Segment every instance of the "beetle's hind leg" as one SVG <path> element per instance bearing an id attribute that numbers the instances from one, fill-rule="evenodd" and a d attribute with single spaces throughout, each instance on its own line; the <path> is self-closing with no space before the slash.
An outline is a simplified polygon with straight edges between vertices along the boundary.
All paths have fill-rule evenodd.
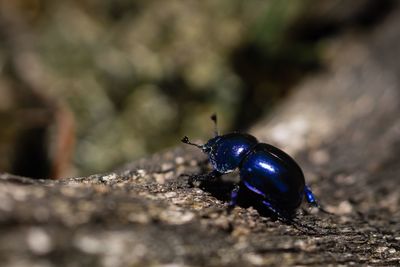
<path id="1" fill-rule="evenodd" d="M 262 203 L 263 204 L 267 207 L 270 212 L 280 220 L 286 223 L 290 223 L 293 222 L 290 216 L 273 206 L 269 201 L 265 200 L 263 200 Z"/>
<path id="2" fill-rule="evenodd" d="M 298 221 L 293 219 L 292 216 L 288 215 L 276 208 L 269 202 L 263 199 L 262 203 L 268 208 L 268 210 L 272 212 L 272 214 L 276 216 L 278 220 L 279 220 L 284 223 L 287 224 L 295 226 L 298 230 L 306 234 L 318 234 L 318 231 L 312 227 L 308 225 L 306 225 Z M 303 230 L 305 229 L 309 230 L 307 231 Z"/>
<path id="3" fill-rule="evenodd" d="M 304 191 L 306 198 L 306 199 L 309 204 L 310 205 L 327 214 L 333 215 L 322 207 L 320 205 L 316 199 L 309 186 L 307 185 L 306 184 Z"/>

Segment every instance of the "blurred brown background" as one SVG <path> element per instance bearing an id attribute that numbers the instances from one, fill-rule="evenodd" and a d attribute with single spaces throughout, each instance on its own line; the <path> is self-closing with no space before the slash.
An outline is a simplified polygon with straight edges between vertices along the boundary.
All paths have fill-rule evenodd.
<path id="1" fill-rule="evenodd" d="M 54 178 L 106 171 L 123 163 L 179 143 L 181 136 L 188 135 L 194 138 L 207 139 L 212 131 L 209 115 L 214 112 L 219 113 L 222 130 L 245 130 L 279 103 L 303 77 L 322 71 L 328 59 L 324 50 L 331 39 L 340 34 L 367 31 L 388 14 L 396 1 L 355 0 L 351 1 L 271 0 L 267 1 L 247 0 L 196 1 L 128 0 L 81 1 L 18 0 L 14 1 L 0 0 L 0 170 L 31 177 Z"/>

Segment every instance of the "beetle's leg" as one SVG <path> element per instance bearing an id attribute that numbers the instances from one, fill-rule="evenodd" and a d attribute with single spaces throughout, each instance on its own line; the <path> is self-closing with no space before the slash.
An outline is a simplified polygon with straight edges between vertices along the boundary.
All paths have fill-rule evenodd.
<path id="1" fill-rule="evenodd" d="M 314 207 L 319 207 L 319 206 L 314 195 L 311 190 L 309 186 L 307 184 L 304 189 L 304 194 L 305 192 L 306 199 L 309 204 Z"/>
<path id="2" fill-rule="evenodd" d="M 304 191 L 306 198 L 307 202 L 313 207 L 314 207 L 323 212 L 328 214 L 332 214 L 320 206 L 311 190 L 309 186 L 307 185 L 306 184 Z"/>
<path id="3" fill-rule="evenodd" d="M 288 216 L 286 216 L 272 205 L 271 203 L 266 200 L 263 200 L 262 203 L 276 216 L 280 219 L 284 221 L 285 222 L 289 222 L 289 220 Z"/>
<path id="4" fill-rule="evenodd" d="M 315 229 L 307 225 L 306 225 L 294 220 L 290 217 L 286 215 L 273 206 L 272 204 L 265 200 L 261 202 L 278 218 L 278 219 L 284 223 L 292 225 L 294 225 L 296 228 L 304 233 L 311 234 L 308 232 L 303 230 L 306 229 L 310 230 L 316 232 L 317 232 Z"/>
<path id="5" fill-rule="evenodd" d="M 228 205 L 228 213 L 230 213 L 236 205 L 237 203 L 238 195 L 240 188 L 239 184 L 236 184 L 231 192 L 231 199 Z"/>
<path id="6" fill-rule="evenodd" d="M 222 175 L 221 173 L 215 170 L 214 170 L 211 172 L 206 174 L 202 174 L 190 175 L 188 181 L 189 184 L 193 186 L 196 183 L 200 183 L 205 181 L 209 181 L 212 182 Z"/>

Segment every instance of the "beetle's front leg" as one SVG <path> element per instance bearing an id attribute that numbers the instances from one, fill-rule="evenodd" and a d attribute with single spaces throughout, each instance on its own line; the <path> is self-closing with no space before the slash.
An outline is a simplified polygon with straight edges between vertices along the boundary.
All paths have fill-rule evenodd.
<path id="1" fill-rule="evenodd" d="M 231 192 L 231 197 L 230 201 L 228 205 L 228 213 L 230 213 L 233 209 L 236 206 L 239 192 L 240 188 L 240 185 L 238 184 L 236 184 Z"/>

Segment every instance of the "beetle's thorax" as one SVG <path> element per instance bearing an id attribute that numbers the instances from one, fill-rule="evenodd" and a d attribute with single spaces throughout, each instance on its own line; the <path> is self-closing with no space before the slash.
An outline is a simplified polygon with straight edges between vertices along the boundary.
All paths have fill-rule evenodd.
<path id="1" fill-rule="evenodd" d="M 246 156 L 257 143 L 256 138 L 250 135 L 246 134 L 234 133 L 224 135 L 220 136 L 217 136 L 209 140 L 203 147 L 203 151 L 208 155 L 210 162 L 215 170 L 222 173 L 226 173 L 230 172 L 239 167 L 241 163 Z"/>

